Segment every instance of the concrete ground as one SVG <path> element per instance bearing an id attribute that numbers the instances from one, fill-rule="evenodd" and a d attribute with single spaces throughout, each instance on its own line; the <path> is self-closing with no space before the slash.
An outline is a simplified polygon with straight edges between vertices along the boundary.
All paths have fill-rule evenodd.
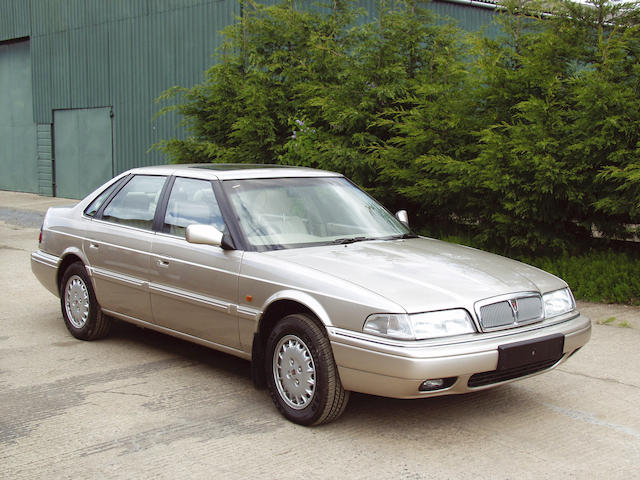
<path id="1" fill-rule="evenodd" d="M 640 308 L 581 303 L 579 308 L 594 320 L 592 341 L 565 364 L 552 372 L 488 391 L 466 395 L 411 401 L 404 401 L 354 394 L 343 417 L 333 424 L 309 429 L 286 422 L 275 410 L 266 392 L 252 388 L 248 362 L 156 333 L 118 322 L 109 338 L 95 342 L 75 341 L 64 327 L 57 299 L 43 288 L 30 273 L 29 253 L 37 248 L 38 225 L 43 207 L 68 201 L 0 192 L 0 387 L 0 479 L 63 478 L 297 478 L 488 479 L 561 478 L 640 479 Z"/>

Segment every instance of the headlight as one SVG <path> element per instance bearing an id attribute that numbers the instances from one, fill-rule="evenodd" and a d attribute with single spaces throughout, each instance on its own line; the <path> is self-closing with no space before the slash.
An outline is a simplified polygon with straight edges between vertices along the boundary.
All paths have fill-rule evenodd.
<path id="1" fill-rule="evenodd" d="M 475 332 L 472 320 L 467 312 L 461 309 L 448 310 L 409 315 L 405 314 L 375 314 L 368 317 L 363 327 L 363 332 L 381 336 L 405 340 L 418 340 L 471 333 Z"/>
<path id="2" fill-rule="evenodd" d="M 570 312 L 575 309 L 575 301 L 569 288 L 565 288 L 563 289 L 554 291 L 543 295 L 544 308 L 545 312 L 545 318 L 549 318 Z"/>
<path id="3" fill-rule="evenodd" d="M 407 314 L 375 314 L 368 317 L 363 327 L 363 332 L 393 338 L 405 340 L 410 340 L 415 339 L 411 323 Z"/>

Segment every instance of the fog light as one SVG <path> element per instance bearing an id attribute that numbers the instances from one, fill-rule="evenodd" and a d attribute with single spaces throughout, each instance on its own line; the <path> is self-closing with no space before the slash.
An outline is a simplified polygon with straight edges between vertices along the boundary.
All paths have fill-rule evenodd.
<path id="1" fill-rule="evenodd" d="M 434 391 L 443 389 L 448 388 L 454 384 L 457 377 L 449 377 L 447 378 L 427 379 L 419 386 L 419 391 Z"/>

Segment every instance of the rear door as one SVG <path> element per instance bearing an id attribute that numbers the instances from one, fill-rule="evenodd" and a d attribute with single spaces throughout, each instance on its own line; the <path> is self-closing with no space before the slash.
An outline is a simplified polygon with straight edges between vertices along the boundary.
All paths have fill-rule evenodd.
<path id="1" fill-rule="evenodd" d="M 212 225 L 222 231 L 226 228 L 210 180 L 176 177 L 169 195 L 161 229 L 153 239 L 150 284 L 151 307 L 156 324 L 234 349 L 239 348 L 237 307 L 238 297 L 238 275 L 243 252 L 233 250 L 224 250 L 219 247 L 191 244 L 185 240 L 185 228 L 191 224 L 201 224 Z"/>
<path id="2" fill-rule="evenodd" d="M 134 175 L 105 206 L 100 208 L 87 230 L 83 246 L 91 267 L 99 303 L 106 311 L 150 322 L 152 321 L 151 308 L 148 285 L 149 281 L 151 248 L 154 235 L 152 229 L 155 212 L 164 185 L 167 179 L 165 176 L 144 175 Z"/>

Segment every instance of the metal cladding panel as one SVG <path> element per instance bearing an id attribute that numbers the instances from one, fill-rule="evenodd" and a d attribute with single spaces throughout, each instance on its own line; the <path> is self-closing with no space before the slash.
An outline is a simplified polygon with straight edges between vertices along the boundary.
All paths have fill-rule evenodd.
<path id="1" fill-rule="evenodd" d="M 64 31 L 50 35 L 51 53 L 51 60 L 50 69 L 51 82 L 50 101 L 51 109 L 71 108 L 71 81 L 70 83 L 71 68 L 70 43 L 71 31 Z M 50 123 L 48 122 L 37 122 L 39 123 Z M 77 61 L 74 57 L 73 62 Z"/>
<path id="2" fill-rule="evenodd" d="M 168 11 L 196 6 L 200 5 L 204 2 L 201 0 L 151 0 L 148 4 L 149 14 Z M 223 3 L 225 0 L 216 0 L 217 3 Z"/>
<path id="3" fill-rule="evenodd" d="M 66 0 L 35 0 L 32 13 L 32 25 L 33 35 L 37 36 L 50 33 L 66 31 L 70 26 L 69 12 Z"/>
<path id="4" fill-rule="evenodd" d="M 500 32 L 499 26 L 493 23 L 497 10 L 489 8 L 478 7 L 474 7 L 441 1 L 429 3 L 428 7 L 440 16 L 450 18 L 454 20 L 460 28 L 470 32 L 484 30 L 485 34 L 491 37 L 497 36 Z"/>
<path id="5" fill-rule="evenodd" d="M 51 65 L 52 60 L 51 55 L 51 49 L 52 45 L 49 37 L 34 37 L 30 40 L 31 46 L 33 90 L 33 116 L 36 123 L 43 124 L 52 124 L 52 117 L 51 100 L 52 96 L 51 89 L 52 70 Z"/>
<path id="6" fill-rule="evenodd" d="M 33 4 L 31 22 L 33 35 L 44 35 L 87 26 L 102 24 L 148 14 L 148 2 L 153 0 L 31 0 Z M 30 0 L 13 0 L 17 2 Z"/>
<path id="7" fill-rule="evenodd" d="M 218 31 L 233 22 L 239 11 L 236 1 L 185 2 L 198 4 L 181 8 L 172 8 L 180 2 L 175 1 L 154 4 L 148 15 L 131 18 L 109 24 L 109 82 L 114 115 L 114 157 L 116 173 L 136 166 L 166 163 L 166 159 L 159 151 L 149 150 L 159 140 L 183 135 L 183 129 L 177 125 L 180 119 L 175 115 L 166 115 L 153 120 L 154 116 L 162 106 L 155 103 L 155 99 L 173 85 L 191 86 L 203 80 L 203 72 L 216 61 L 212 56 L 221 40 Z"/>
<path id="8" fill-rule="evenodd" d="M 54 117 L 55 126 L 54 135 L 56 195 L 67 198 L 81 198 L 108 180 L 113 176 L 112 161 L 112 125 L 110 108 L 94 108 L 90 109 L 59 110 L 55 112 Z"/>
<path id="9" fill-rule="evenodd" d="M 50 124 L 37 125 L 37 138 L 36 142 L 37 148 L 39 195 L 53 196 L 53 154 L 51 128 Z"/>
<path id="10" fill-rule="evenodd" d="M 0 185 L 0 189 L 33 192 L 38 192 L 38 179 L 36 145 L 36 126 L 33 121 L 32 110 L 30 45 L 28 40 L 9 44 L 0 45 Z"/>
<path id="11" fill-rule="evenodd" d="M 0 0 L 0 41 L 10 40 L 20 38 L 31 36 L 31 25 L 30 20 L 31 0 Z"/>

